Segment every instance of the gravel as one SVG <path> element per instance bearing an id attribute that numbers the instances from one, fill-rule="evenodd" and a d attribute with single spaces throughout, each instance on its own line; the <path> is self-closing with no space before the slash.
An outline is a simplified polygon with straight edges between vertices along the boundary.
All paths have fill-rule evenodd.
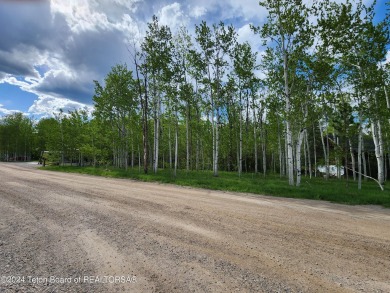
<path id="1" fill-rule="evenodd" d="M 228 193 L 158 184 L 37 170 L 36 165 L 24 163 L 0 163 L 0 292 L 390 292 L 390 211 L 376 206 L 346 206 L 317 201 L 287 199 Z"/>

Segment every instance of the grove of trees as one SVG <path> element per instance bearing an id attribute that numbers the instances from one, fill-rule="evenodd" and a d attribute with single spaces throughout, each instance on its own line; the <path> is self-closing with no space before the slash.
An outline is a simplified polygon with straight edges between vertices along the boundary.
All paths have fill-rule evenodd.
<path id="1" fill-rule="evenodd" d="M 366 6 L 362 0 L 348 0 L 341 3 L 329 0 L 315 1 L 309 6 L 300 0 L 264 0 L 259 3 L 269 11 L 265 25 L 251 27 L 254 34 L 264 41 L 264 48 L 253 48 L 247 43 L 239 43 L 236 29 L 223 23 L 209 24 L 203 21 L 195 27 L 195 34 L 191 35 L 183 26 L 174 35 L 170 28 L 159 23 L 157 17 L 153 17 L 142 43 L 129 46 L 132 65 L 114 65 L 102 84 L 95 80 L 94 113 L 78 110 L 68 113 L 58 112 L 55 117 L 33 121 L 19 113 L 3 117 L 0 121 L 0 155 L 2 160 L 28 160 L 46 149 L 56 153 L 58 161 L 95 165 L 113 165 L 119 168 L 139 168 L 140 172 L 159 172 L 159 169 L 169 168 L 175 176 L 178 169 L 193 170 L 210 170 L 215 177 L 220 171 L 249 172 L 263 174 L 276 173 L 286 177 L 290 185 L 299 186 L 303 177 L 320 176 L 318 166 L 325 166 L 324 178 L 329 179 L 331 166 L 336 166 L 336 177 L 357 180 L 360 189 L 364 178 L 372 177 L 382 186 L 390 176 L 390 102 L 389 98 L 390 64 L 385 62 L 389 44 L 389 14 L 381 21 L 374 21 L 374 3 Z"/>

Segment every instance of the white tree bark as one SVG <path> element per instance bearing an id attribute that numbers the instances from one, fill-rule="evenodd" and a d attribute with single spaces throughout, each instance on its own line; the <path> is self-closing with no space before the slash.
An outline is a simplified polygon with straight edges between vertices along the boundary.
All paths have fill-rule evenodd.
<path id="1" fill-rule="evenodd" d="M 174 167 L 174 177 L 178 176 L 177 175 L 178 159 L 178 120 L 178 115 L 176 111 L 176 119 L 175 136 L 175 144 Z"/>
<path id="2" fill-rule="evenodd" d="M 254 144 L 254 149 L 255 163 L 254 161 L 255 167 L 255 174 L 259 173 L 258 172 L 258 158 L 257 141 L 257 129 L 256 116 L 256 112 L 254 98 L 254 94 L 252 97 L 252 102 L 253 120 L 253 126 Z"/>
<path id="3" fill-rule="evenodd" d="M 154 168 L 154 173 L 157 173 L 158 169 L 159 153 L 159 139 L 160 125 L 160 121 L 161 103 L 161 99 L 160 94 L 158 94 L 157 107 L 157 111 L 155 123 L 155 140 L 154 159 L 154 163 L 153 170 Z"/>
<path id="4" fill-rule="evenodd" d="M 386 98 L 387 108 L 390 109 L 390 101 L 386 85 L 384 87 L 385 96 Z"/>
<path id="5" fill-rule="evenodd" d="M 377 161 L 377 168 L 378 180 L 380 184 L 384 184 L 384 157 L 383 140 L 382 136 L 381 125 L 379 120 L 375 120 L 371 122 L 372 135 L 375 147 L 375 154 Z"/>
<path id="6" fill-rule="evenodd" d="M 349 138 L 349 143 L 351 159 L 352 168 L 353 176 L 353 180 L 356 181 L 356 163 L 355 156 L 354 156 L 352 144 L 350 139 Z"/>
<path id="7" fill-rule="evenodd" d="M 362 129 L 361 125 L 359 125 L 358 138 L 358 189 L 361 190 L 362 178 Z M 359 121 L 361 121 L 361 117 L 359 113 Z"/>
<path id="8" fill-rule="evenodd" d="M 326 179 L 330 178 L 329 177 L 329 167 L 327 163 L 328 161 L 328 155 L 327 150 L 325 144 L 323 132 L 321 124 L 321 122 L 319 122 L 319 127 L 321 138 L 321 140 L 323 148 L 324 154 L 324 158 L 326 165 Z"/>
<path id="9" fill-rule="evenodd" d="M 314 177 L 317 177 L 317 162 L 316 145 L 316 140 L 315 131 L 315 127 L 313 124 L 313 148 L 314 164 Z"/>
<path id="10" fill-rule="evenodd" d="M 365 147 L 363 137 L 363 135 L 362 134 L 361 141 L 362 145 L 361 150 L 362 163 L 363 173 L 364 177 L 363 175 L 365 182 L 367 179 L 366 175 L 367 176 L 368 175 L 367 168 L 365 153 Z"/>
<path id="11" fill-rule="evenodd" d="M 279 126 L 279 120 L 278 123 L 278 144 L 279 160 L 280 176 L 281 178 L 284 174 L 284 170 L 283 166 L 284 166 L 283 162 L 283 158 L 281 142 L 281 138 Z"/>
<path id="12" fill-rule="evenodd" d="M 139 144 L 138 146 L 138 165 L 139 173 L 141 173 L 141 154 Z"/>
<path id="13" fill-rule="evenodd" d="M 217 109 L 217 118 L 216 125 L 215 130 L 216 128 L 215 141 L 215 153 L 214 172 L 214 176 L 218 177 L 218 170 L 219 152 L 219 139 L 220 141 L 219 132 L 219 124 L 220 120 L 219 119 L 219 114 Z"/>
<path id="14" fill-rule="evenodd" d="M 134 167 L 134 137 L 132 129 L 131 132 L 131 137 L 132 135 L 131 142 L 131 166 L 133 170 Z"/>
<path id="15" fill-rule="evenodd" d="M 239 149 L 238 156 L 239 154 L 238 163 L 238 175 L 241 176 L 242 170 L 242 146 L 243 142 L 242 131 L 242 114 L 240 110 L 239 121 Z"/>
<path id="16" fill-rule="evenodd" d="M 197 137 L 196 148 L 196 169 L 198 172 L 199 168 L 199 164 L 200 148 L 200 143 L 199 136 Z"/>
<path id="17" fill-rule="evenodd" d="M 172 151 L 171 134 L 171 125 L 169 125 L 168 132 L 168 140 L 169 156 L 169 164 L 171 170 L 172 168 Z"/>
<path id="18" fill-rule="evenodd" d="M 263 123 L 261 131 L 262 135 L 261 134 L 262 147 L 262 151 L 263 159 L 262 157 L 263 169 L 263 175 L 265 178 L 267 170 L 266 152 L 266 139 L 265 134 L 264 125 Z"/>
<path id="19" fill-rule="evenodd" d="M 297 173 L 296 186 L 300 186 L 301 180 L 301 148 L 305 133 L 305 130 L 301 130 L 298 135 L 296 146 L 296 169 Z"/>
<path id="20" fill-rule="evenodd" d="M 190 153 L 189 136 L 189 126 L 190 114 L 189 103 L 187 102 L 186 124 L 186 170 L 189 171 L 190 167 Z"/>
<path id="21" fill-rule="evenodd" d="M 284 86 L 285 112 L 287 116 L 286 119 L 286 133 L 287 155 L 287 170 L 289 182 L 289 185 L 292 186 L 294 185 L 294 171 L 293 146 L 292 131 L 291 127 L 289 114 L 291 109 L 290 100 L 290 89 L 288 75 L 288 59 L 287 50 L 285 42 L 286 41 L 283 35 L 282 37 L 281 43 L 282 47 L 283 60 L 284 80 Z"/>
<path id="22" fill-rule="evenodd" d="M 308 133 L 309 132 L 305 131 L 305 138 L 306 148 L 308 160 L 309 177 L 311 180 L 312 176 L 312 167 L 311 162 L 310 147 L 308 137 Z"/>

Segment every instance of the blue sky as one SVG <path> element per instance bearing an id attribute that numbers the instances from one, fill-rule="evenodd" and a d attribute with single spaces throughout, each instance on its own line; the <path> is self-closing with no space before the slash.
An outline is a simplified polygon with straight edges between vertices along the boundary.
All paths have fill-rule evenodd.
<path id="1" fill-rule="evenodd" d="M 194 25 L 206 20 L 210 24 L 223 20 L 226 24 L 234 24 L 239 34 L 239 41 L 248 41 L 253 47 L 260 48 L 261 41 L 249 30 L 249 23 L 259 25 L 266 19 L 266 13 L 258 4 L 258 0 L 182 0 L 178 1 L 170 0 L 74 0 L 65 1 L 59 0 L 42 0 L 40 1 L 0 1 L 0 116 L 19 111 L 35 117 L 46 117 L 62 109 L 66 111 L 86 107 L 92 110 L 93 80 L 102 81 L 112 66 L 118 63 L 131 63 L 127 46 L 131 41 L 142 39 L 148 22 L 154 14 L 158 16 L 160 23 L 169 25 L 174 32 L 181 24 L 187 26 L 190 33 L 194 31 Z M 385 15 L 385 0 L 379 0 L 376 9 L 379 20 Z"/>

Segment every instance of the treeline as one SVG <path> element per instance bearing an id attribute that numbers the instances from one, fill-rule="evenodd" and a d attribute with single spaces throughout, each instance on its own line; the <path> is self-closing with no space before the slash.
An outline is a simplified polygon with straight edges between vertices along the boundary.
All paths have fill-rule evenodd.
<path id="1" fill-rule="evenodd" d="M 158 168 L 170 168 L 176 176 L 177 169 L 196 170 L 211 170 L 216 177 L 219 170 L 261 173 L 274 172 L 287 177 L 290 185 L 300 185 L 301 176 L 318 176 L 317 166 L 324 166 L 326 179 L 331 175 L 331 166 L 336 166 L 336 175 L 358 180 L 360 189 L 363 176 L 375 177 L 381 186 L 389 176 L 390 158 L 389 64 L 383 65 L 389 43 L 389 27 L 388 17 L 374 24 L 374 7 L 364 5 L 362 1 L 347 1 L 341 4 L 331 1 L 317 1 L 309 7 L 300 1 L 261 1 L 269 13 L 267 22 L 261 27 L 252 26 L 253 32 L 263 39 L 266 49 L 260 59 L 256 48 L 238 43 L 236 29 L 223 23 L 208 25 L 205 21 L 195 27 L 195 35 L 191 36 L 184 27 L 173 35 L 169 27 L 160 24 L 155 16 L 148 26 L 148 30 L 141 44 L 134 43 L 129 50 L 132 59 L 131 70 L 125 65 L 115 65 L 102 84 L 95 81 L 94 110 L 91 116 L 84 111 L 57 113 L 54 118 L 42 119 L 35 124 L 30 122 L 35 150 L 48 150 L 56 154 L 59 160 L 100 165 L 113 165 L 120 168 L 137 167 L 143 172 L 158 172 Z M 9 158 L 9 151 L 18 156 L 29 149 L 21 146 L 23 134 L 11 140 L 8 121 L 17 115 L 3 118 L 1 125 L 1 152 L 3 159 Z"/>

